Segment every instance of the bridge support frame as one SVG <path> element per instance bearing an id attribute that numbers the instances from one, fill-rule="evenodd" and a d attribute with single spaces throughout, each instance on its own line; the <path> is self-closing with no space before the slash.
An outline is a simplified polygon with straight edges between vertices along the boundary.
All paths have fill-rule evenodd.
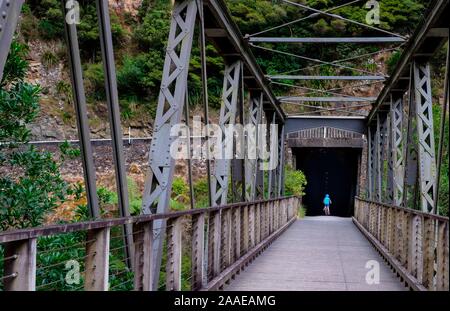
<path id="1" fill-rule="evenodd" d="M 436 206 L 435 198 L 436 178 L 436 167 L 435 148 L 432 103 L 430 68 L 429 63 L 421 63 L 416 60 L 413 64 L 415 100 L 417 124 L 418 144 L 418 175 L 419 181 L 418 181 L 420 197 L 420 207 L 423 212 L 435 212 Z"/>
<path id="2" fill-rule="evenodd" d="M 390 194 L 391 201 L 394 205 L 401 206 L 403 201 L 404 173 L 404 151 L 403 120 L 403 99 L 401 95 L 392 96 L 390 112 L 390 142 L 391 146 L 390 155 L 390 169 L 391 167 L 390 180 L 391 190 Z"/>
<path id="3" fill-rule="evenodd" d="M 258 147 L 259 139 L 259 124 L 261 124 L 262 114 L 263 96 L 262 92 L 250 93 L 250 103 L 248 119 L 248 125 L 250 126 L 247 130 L 247 143 L 248 151 L 247 153 L 248 157 L 246 165 L 246 181 L 248 184 L 246 187 L 246 201 L 257 200 L 257 179 L 259 167 L 259 145 Z"/>
<path id="4" fill-rule="evenodd" d="M 233 137 L 226 137 L 227 126 L 235 124 L 236 120 L 237 109 L 241 77 L 242 75 L 242 65 L 240 59 L 234 63 L 226 66 L 225 70 L 223 87 L 222 102 L 219 124 L 222 132 L 219 143 L 219 152 L 221 152 L 221 158 L 217 159 L 216 158 L 211 187 L 213 206 L 224 205 L 227 203 L 228 188 L 228 184 L 230 172 L 230 166 L 231 162 L 230 157 L 234 158 Z"/>
<path id="5" fill-rule="evenodd" d="M 145 183 L 142 209 L 144 214 L 168 212 L 175 165 L 175 160 L 170 156 L 171 145 L 174 140 L 170 132 L 173 125 L 180 123 L 186 99 L 187 79 L 197 13 L 197 6 L 195 0 L 176 1 L 173 10 L 162 78 L 152 141 L 149 154 L 149 165 L 150 171 Z M 165 238 L 166 220 L 155 220 L 154 227 L 156 234 L 153 245 L 153 288 L 157 288 L 159 280 L 159 273 L 161 264 L 163 243 Z"/>

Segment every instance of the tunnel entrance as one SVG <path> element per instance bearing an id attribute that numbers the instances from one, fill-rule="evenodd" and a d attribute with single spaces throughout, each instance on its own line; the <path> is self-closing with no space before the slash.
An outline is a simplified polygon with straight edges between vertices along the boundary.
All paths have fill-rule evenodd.
<path id="1" fill-rule="evenodd" d="M 305 173 L 307 181 L 303 203 L 306 209 L 306 215 L 311 216 L 324 215 L 322 202 L 325 194 L 329 194 L 332 200 L 332 204 L 330 210 L 332 216 L 349 217 L 353 214 L 354 197 L 356 193 L 357 186 L 358 158 L 362 150 L 353 148 L 294 148 L 293 152 L 296 159 L 296 167 Z"/>

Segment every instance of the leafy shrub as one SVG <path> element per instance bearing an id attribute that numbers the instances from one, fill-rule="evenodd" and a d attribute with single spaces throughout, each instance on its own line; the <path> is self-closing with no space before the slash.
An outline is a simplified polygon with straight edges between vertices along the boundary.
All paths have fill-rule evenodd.
<path id="1" fill-rule="evenodd" d="M 129 177 L 127 177 L 128 190 L 130 205 L 130 211 L 131 215 L 138 215 L 141 213 L 142 205 L 142 199 L 141 194 L 135 181 Z"/>
<path id="2" fill-rule="evenodd" d="M 86 83 L 87 92 L 91 94 L 94 98 L 99 100 L 105 98 L 105 93 L 104 76 L 103 65 L 100 63 L 87 64 L 85 71 L 84 72 L 84 76 Z"/>
<path id="3" fill-rule="evenodd" d="M 208 198 L 209 188 L 208 181 L 206 177 L 198 179 L 193 186 L 195 199 L 196 207 L 201 208 L 210 206 L 209 205 L 209 196 Z"/>
<path id="4" fill-rule="evenodd" d="M 56 55 L 52 51 L 48 50 L 47 50 L 42 54 L 41 59 L 41 61 L 44 66 L 44 67 L 48 69 L 53 67 L 58 63 L 58 59 Z"/>
<path id="5" fill-rule="evenodd" d="M 43 223 L 46 214 L 65 200 L 65 196 L 70 191 L 59 173 L 59 166 L 53 159 L 51 153 L 40 151 L 33 147 L 25 145 L 29 140 L 30 132 L 26 126 L 36 118 L 39 110 L 39 97 L 40 87 L 24 82 L 25 74 L 28 68 L 28 64 L 24 59 L 27 50 L 24 45 L 14 42 L 5 66 L 5 75 L 0 85 L 0 141 L 7 143 L 0 145 L 0 171 L 7 172 L 0 176 L 0 229 L 4 230 L 37 226 Z"/>
<path id="6" fill-rule="evenodd" d="M 304 195 L 303 191 L 307 183 L 306 178 L 303 172 L 299 170 L 295 170 L 289 166 L 286 166 L 285 171 L 285 194 L 288 195 L 294 195 L 299 196 Z"/>

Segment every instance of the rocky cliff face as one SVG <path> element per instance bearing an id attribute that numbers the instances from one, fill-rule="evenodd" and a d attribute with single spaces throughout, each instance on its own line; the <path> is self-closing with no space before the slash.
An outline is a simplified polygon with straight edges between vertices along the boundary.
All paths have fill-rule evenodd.
<path id="1" fill-rule="evenodd" d="M 110 8 L 111 8 L 117 11 L 131 13 L 132 15 L 136 15 L 138 10 L 142 3 L 142 0 L 109 0 Z"/>
<path id="2" fill-rule="evenodd" d="M 41 110 L 39 116 L 29 127 L 32 134 L 32 140 L 51 140 L 78 139 L 77 135 L 75 113 L 71 99 L 70 77 L 64 62 L 67 51 L 63 42 L 58 40 L 54 41 L 33 40 L 28 43 L 29 48 L 28 59 L 30 66 L 27 78 L 28 82 L 41 85 L 42 91 L 40 101 Z M 88 115 L 92 138 L 110 138 L 106 104 L 107 103 L 101 101 L 88 104 Z M 148 137 L 151 133 L 150 116 L 142 115 L 122 122 L 124 136 L 139 137 Z M 143 0 L 109 0 L 110 8 L 116 12 L 118 16 L 122 16 L 126 13 L 136 16 Z"/>

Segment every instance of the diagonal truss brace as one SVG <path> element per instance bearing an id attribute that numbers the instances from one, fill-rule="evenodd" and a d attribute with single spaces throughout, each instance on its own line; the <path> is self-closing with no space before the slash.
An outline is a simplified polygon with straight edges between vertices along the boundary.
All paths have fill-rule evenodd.
<path id="1" fill-rule="evenodd" d="M 389 195 L 394 205 L 401 206 L 403 201 L 404 173 L 404 149 L 405 147 L 403 131 L 403 100 L 401 96 L 397 96 L 392 98 L 390 110 L 390 144 L 391 148 L 390 153 L 390 169 L 392 170 L 390 174 L 391 182 L 390 180 L 391 191 Z"/>
<path id="2" fill-rule="evenodd" d="M 158 213 L 164 213 L 169 211 L 169 203 L 174 172 L 175 161 L 170 154 L 171 145 L 175 138 L 170 133 L 172 126 L 181 122 L 184 106 L 186 99 L 187 79 L 197 12 L 196 0 L 187 0 L 185 1 L 176 1 L 172 13 L 171 23 L 158 102 L 152 141 L 149 156 L 149 174 L 146 180 L 144 189 L 142 210 L 143 214 Z M 159 277 L 166 223 L 162 220 L 157 220 L 154 224 L 153 262 L 152 272 L 154 276 L 153 283 L 154 288 L 157 288 Z"/>
<path id="3" fill-rule="evenodd" d="M 418 171 L 420 199 L 420 206 L 422 211 L 427 212 L 434 212 L 436 207 L 435 200 L 436 174 L 435 144 L 433 122 L 431 83 L 429 63 L 424 63 L 414 62 L 413 66 L 416 116 L 417 124 L 418 146 Z"/>
<path id="4" fill-rule="evenodd" d="M 212 200 L 213 206 L 221 205 L 225 205 L 227 201 L 231 160 L 233 156 L 233 138 L 229 136 L 226 136 L 228 126 L 234 125 L 236 121 L 237 107 L 239 96 L 242 65 L 240 60 L 232 64 L 226 66 L 224 76 L 223 90 L 219 124 L 221 131 L 221 136 L 218 142 L 220 144 L 217 148 L 221 154 L 215 161 L 215 166 L 211 182 Z"/>
<path id="5" fill-rule="evenodd" d="M 257 186 L 258 166 L 260 161 L 258 160 L 259 154 L 258 149 L 259 151 L 258 141 L 259 143 L 259 126 L 261 123 L 262 116 L 263 96 L 262 91 L 255 94 L 251 93 L 250 96 L 250 104 L 248 122 L 249 127 L 246 132 L 247 136 L 248 156 L 247 165 L 245 166 L 246 182 L 247 182 L 246 189 L 246 201 L 251 201 L 256 200 L 257 196 Z M 248 130 L 251 129 L 251 132 Z"/>

